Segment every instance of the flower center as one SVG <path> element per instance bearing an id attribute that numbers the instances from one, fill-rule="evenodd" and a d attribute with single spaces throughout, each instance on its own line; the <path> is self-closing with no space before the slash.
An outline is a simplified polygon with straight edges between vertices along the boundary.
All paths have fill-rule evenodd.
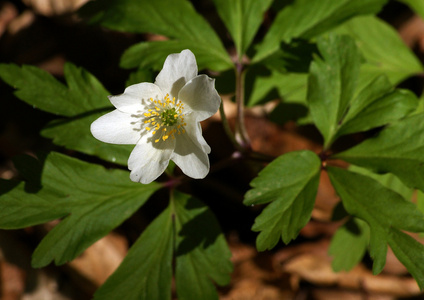
<path id="1" fill-rule="evenodd" d="M 164 98 L 164 100 L 154 100 L 150 97 L 150 107 L 147 113 L 143 114 L 145 118 L 143 121 L 145 125 L 144 129 L 152 134 L 155 138 L 155 143 L 158 143 L 160 140 L 165 141 L 169 138 L 175 139 L 175 135 L 179 135 L 185 133 L 184 127 L 186 124 L 184 121 L 184 116 L 183 112 L 184 108 L 183 103 L 175 100 L 175 97 L 171 100 L 168 93 Z"/>

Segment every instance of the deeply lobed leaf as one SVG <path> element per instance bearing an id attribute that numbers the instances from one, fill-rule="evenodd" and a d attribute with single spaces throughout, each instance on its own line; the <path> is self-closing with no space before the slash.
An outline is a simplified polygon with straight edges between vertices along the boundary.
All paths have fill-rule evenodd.
<path id="1" fill-rule="evenodd" d="M 413 203 L 407 201 L 400 195 L 392 190 L 388 189 L 378 182 L 366 176 L 362 175 L 338 168 L 333 167 L 329 167 L 328 172 L 332 183 L 337 193 L 342 199 L 343 205 L 347 212 L 352 215 L 366 221 L 370 228 L 370 254 L 374 261 L 373 272 L 376 274 L 380 272 L 384 266 L 387 252 L 387 244 L 390 239 L 390 235 L 397 230 L 405 230 L 415 232 L 424 232 L 424 216 Z"/>
<path id="2" fill-rule="evenodd" d="M 17 89 L 15 94 L 18 98 L 35 107 L 54 114 L 70 117 L 85 113 L 88 111 L 110 107 L 110 103 L 107 98 L 108 93 L 97 79 L 85 70 L 77 67 L 70 63 L 66 63 L 64 72 L 67 86 L 59 82 L 49 73 L 34 66 L 24 65 L 22 67 L 12 64 L 0 64 L 0 78 L 13 87 Z"/>
<path id="3" fill-rule="evenodd" d="M 21 67 L 11 64 L 0 64 L 0 77 L 7 83 L 17 89 L 15 93 L 17 97 L 31 105 L 48 112 L 64 116 L 69 118 L 54 121 L 49 123 L 42 133 L 44 137 L 51 138 L 55 144 L 91 155 L 95 155 L 110 162 L 126 165 L 132 146 L 105 144 L 95 139 L 90 132 L 90 124 L 112 106 L 107 97 L 109 93 L 96 78 L 85 70 L 77 67 L 70 63 L 66 63 L 64 72 L 67 85 L 61 83 L 48 73 L 36 67 L 25 65 Z"/>
<path id="4" fill-rule="evenodd" d="M 87 163 L 56 153 L 51 153 L 46 159 L 42 168 L 41 181 L 42 188 L 36 192 L 25 193 L 25 185 L 21 183 L 7 193 L 0 196 L 1 219 L 0 226 L 4 228 L 21 228 L 45 222 L 62 217 L 66 217 L 44 238 L 34 253 L 32 264 L 36 267 L 42 267 L 54 260 L 58 264 L 62 264 L 73 259 L 89 246 L 112 230 L 133 214 L 140 206 L 144 204 L 153 192 L 160 188 L 160 184 L 141 185 L 131 182 L 128 178 L 128 173 L 120 170 L 107 171 L 103 167 Z"/>
<path id="5" fill-rule="evenodd" d="M 186 0 L 158 0 L 154 1 L 146 0 L 110 0 L 106 1 L 90 2 L 82 11 L 92 11 L 96 12 L 93 20 L 110 29 L 119 30 L 128 32 L 149 33 L 154 33 L 166 36 L 173 39 L 171 42 L 167 41 L 162 45 L 166 52 L 188 48 L 196 55 L 196 59 L 205 63 L 205 67 L 218 71 L 222 71 L 231 68 L 233 65 L 221 41 L 214 31 L 201 15 L 196 12 L 192 4 Z M 125 61 L 131 60 L 133 65 L 136 59 L 140 64 L 149 63 L 132 50 L 125 55 Z M 149 48 L 157 46 L 150 43 L 145 46 L 133 46 L 139 48 Z M 153 58 L 150 54 L 148 58 Z"/>
<path id="6" fill-rule="evenodd" d="M 307 98 L 311 115 L 317 127 L 323 136 L 325 146 L 330 145 L 336 134 L 339 122 L 345 113 L 354 95 L 359 74 L 359 68 L 361 59 L 360 54 L 352 39 L 346 36 L 339 36 L 332 35 L 318 40 L 318 48 L 323 58 L 316 57 L 311 65 L 308 83 L 308 93 Z"/>
<path id="7" fill-rule="evenodd" d="M 392 84 L 398 84 L 407 78 L 424 70 L 423 66 L 411 50 L 403 41 L 400 37 L 397 31 L 388 24 L 374 16 L 359 16 L 346 22 L 336 29 L 336 32 L 340 34 L 347 34 L 354 38 L 363 55 L 366 62 L 362 69 L 362 76 L 371 79 L 379 75 L 383 74 L 387 76 Z"/>
<path id="8" fill-rule="evenodd" d="M 336 158 L 342 159 L 354 164 L 368 168 L 376 172 L 383 173 L 389 172 L 394 174 L 408 186 L 424 190 L 424 113 L 419 113 L 397 122 L 387 127 L 376 137 L 368 139 L 356 146 L 333 156 Z"/>
<path id="9" fill-rule="evenodd" d="M 252 189 L 246 193 L 244 203 L 246 205 L 259 204 L 271 202 L 256 219 L 252 229 L 255 231 L 261 231 L 257 239 L 257 247 L 259 251 L 273 248 L 282 236 L 283 242 L 288 243 L 297 236 L 301 228 L 303 228 L 309 220 L 315 201 L 319 180 L 321 161 L 314 152 L 306 151 L 291 152 L 281 156 L 268 165 L 265 169 L 260 172 L 258 177 L 251 182 Z"/>
<path id="10" fill-rule="evenodd" d="M 202 202 L 188 195 L 175 191 L 168 207 L 149 225 L 131 248 L 123 262 L 115 272 L 96 293 L 94 299 L 147 299 L 171 299 L 172 260 L 175 256 L 175 269 L 176 291 L 179 299 L 218 299 L 218 295 L 215 287 L 211 280 L 220 285 L 228 284 L 230 279 L 229 274 L 232 270 L 232 265 L 230 260 L 231 254 L 226 244 L 225 239 L 213 214 Z"/>
<path id="11" fill-rule="evenodd" d="M 369 242 L 369 226 L 363 221 L 354 217 L 347 222 L 337 230 L 332 239 L 329 248 L 329 254 L 334 257 L 332 264 L 333 270 L 337 272 L 342 271 L 348 271 L 350 270 L 361 261 L 366 252 Z"/>
<path id="12" fill-rule="evenodd" d="M 93 299 L 103 299 L 118 300 L 122 299 L 135 300 L 166 299 L 171 299 L 172 264 L 173 242 L 173 235 L 172 212 L 171 207 L 168 207 L 147 227 L 129 251 L 121 264 L 118 268 L 96 292 Z"/>
<path id="13" fill-rule="evenodd" d="M 185 194 L 178 192 L 174 193 L 175 208 L 176 246 L 175 252 L 176 258 L 176 267 L 175 272 L 177 293 L 179 299 L 218 299 L 218 295 L 215 287 L 211 280 L 215 281 L 218 285 L 225 285 L 229 283 L 230 279 L 229 275 L 232 271 L 232 265 L 230 259 L 232 255 L 227 245 L 218 223 L 215 217 L 208 207 L 198 200 Z"/>
<path id="14" fill-rule="evenodd" d="M 219 16 L 226 26 L 235 44 L 237 51 L 238 57 L 240 60 L 250 45 L 257 31 L 263 20 L 263 16 L 265 12 L 271 4 L 273 0 L 265 0 L 261 1 L 253 0 L 236 0 L 232 1 L 222 0 L 214 0 Z"/>
<path id="15" fill-rule="evenodd" d="M 394 90 L 391 85 L 387 80 L 385 76 L 379 76 L 361 91 L 357 97 L 352 102 L 346 115 L 341 122 L 336 136 L 341 136 L 346 134 L 364 131 L 396 121 L 406 116 L 415 110 L 418 104 L 418 100 L 414 94 L 407 90 L 398 89 Z"/>
<path id="16" fill-rule="evenodd" d="M 288 42 L 294 38 L 312 38 L 333 28 L 339 25 L 345 21 L 355 16 L 365 14 L 377 13 L 388 0 L 343 0 L 339 1 L 327 0 L 295 0 L 279 12 L 261 44 L 259 45 L 258 50 L 252 62 L 258 62 L 277 51 L 281 41 Z"/>

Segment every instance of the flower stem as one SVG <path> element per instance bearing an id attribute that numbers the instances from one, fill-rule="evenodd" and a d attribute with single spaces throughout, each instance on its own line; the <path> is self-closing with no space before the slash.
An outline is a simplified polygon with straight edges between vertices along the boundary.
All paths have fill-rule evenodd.
<path id="1" fill-rule="evenodd" d="M 245 126 L 244 119 L 244 93 L 245 71 L 242 63 L 238 62 L 236 65 L 236 84 L 235 97 L 237 109 L 237 117 L 235 127 L 235 138 L 239 145 L 240 145 L 246 150 L 250 150 L 251 146 L 250 140 L 247 133 Z"/>
<path id="2" fill-rule="evenodd" d="M 233 144 L 236 149 L 240 151 L 244 151 L 243 150 L 242 146 L 238 143 L 234 136 L 233 132 L 232 132 L 225 114 L 224 109 L 223 103 L 221 100 L 221 104 L 219 110 L 222 122 L 224 129 L 228 137 Z"/>

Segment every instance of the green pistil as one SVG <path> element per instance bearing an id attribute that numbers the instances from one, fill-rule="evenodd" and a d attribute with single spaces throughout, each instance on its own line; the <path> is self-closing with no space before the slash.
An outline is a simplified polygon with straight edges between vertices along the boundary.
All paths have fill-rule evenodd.
<path id="1" fill-rule="evenodd" d="M 178 120 L 178 114 L 175 108 L 171 108 L 164 111 L 160 114 L 160 117 L 162 121 L 165 126 L 172 126 L 176 124 Z"/>

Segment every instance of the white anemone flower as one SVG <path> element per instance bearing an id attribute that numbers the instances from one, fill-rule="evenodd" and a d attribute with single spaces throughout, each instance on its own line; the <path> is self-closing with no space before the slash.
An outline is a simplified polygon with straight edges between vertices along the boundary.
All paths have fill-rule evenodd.
<path id="1" fill-rule="evenodd" d="M 100 117 L 91 124 L 91 132 L 95 138 L 106 143 L 119 144 L 136 144 L 128 160 L 128 167 L 131 172 L 130 177 L 132 181 L 147 184 L 158 178 L 165 171 L 171 159 L 187 176 L 197 179 L 204 178 L 208 173 L 210 168 L 208 155 L 211 150 L 203 137 L 200 122 L 210 117 L 218 111 L 221 100 L 215 88 L 215 81 L 206 75 L 198 75 L 198 71 L 195 56 L 190 50 L 184 50 L 180 53 L 169 55 L 166 60 L 162 69 L 156 78 L 155 83 L 144 82 L 127 87 L 122 95 L 108 97 L 116 109 L 109 113 Z"/>

